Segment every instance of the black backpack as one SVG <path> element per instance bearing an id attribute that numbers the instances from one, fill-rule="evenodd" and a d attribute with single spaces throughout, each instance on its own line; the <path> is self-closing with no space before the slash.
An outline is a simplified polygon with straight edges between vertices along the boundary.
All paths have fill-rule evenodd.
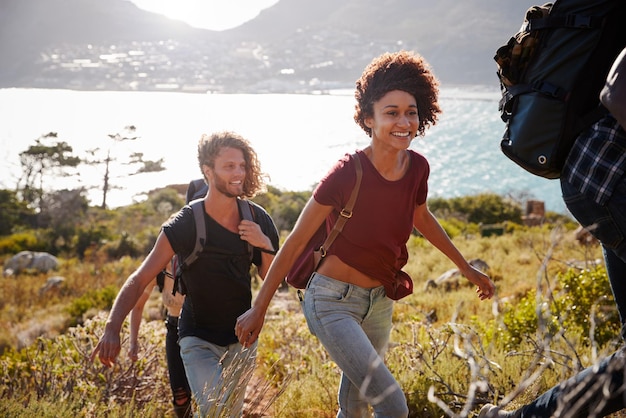
<path id="1" fill-rule="evenodd" d="M 582 130 L 594 123 L 608 112 L 599 103 L 599 94 L 612 63 L 626 43 L 626 0 L 558 0 L 528 9 L 521 29 L 508 43 L 498 49 L 495 56 L 502 95 L 499 105 L 502 120 L 507 124 L 501 143 L 501 150 L 507 157 L 532 174 L 551 179 L 558 178 L 573 143 Z"/>
<path id="2" fill-rule="evenodd" d="M 192 201 L 201 198 L 205 197 L 208 191 L 208 185 L 203 178 L 201 178 L 190 181 L 186 193 L 186 203 L 188 204 Z"/>

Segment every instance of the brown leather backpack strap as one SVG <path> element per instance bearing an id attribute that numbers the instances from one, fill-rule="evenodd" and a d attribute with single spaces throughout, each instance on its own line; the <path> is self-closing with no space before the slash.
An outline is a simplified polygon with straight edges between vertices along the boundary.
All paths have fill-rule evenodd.
<path id="1" fill-rule="evenodd" d="M 355 163 L 356 175 L 356 182 L 346 206 L 342 210 L 336 222 L 327 238 L 320 248 L 320 251 L 322 259 L 326 255 L 326 251 L 342 230 L 346 222 L 352 215 L 352 211 L 357 197 L 361 182 L 362 176 L 362 168 L 360 159 L 357 153 L 351 154 L 351 156 Z"/>

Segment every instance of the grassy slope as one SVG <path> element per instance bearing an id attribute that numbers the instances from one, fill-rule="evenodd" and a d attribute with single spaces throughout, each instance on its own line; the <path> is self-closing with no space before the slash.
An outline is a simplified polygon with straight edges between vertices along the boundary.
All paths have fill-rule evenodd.
<path id="1" fill-rule="evenodd" d="M 409 244 L 410 260 L 406 269 L 415 280 L 415 293 L 396 304 L 394 315 L 395 324 L 388 362 L 405 389 L 415 416 L 444 416 L 443 412 L 427 400 L 428 387 L 434 385 L 450 407 L 458 411 L 464 403 L 472 370 L 467 368 L 466 362 L 449 352 L 459 334 L 449 331 L 452 323 L 470 329 L 473 323 L 487 323 L 505 300 L 514 301 L 539 284 L 555 286 L 554 275 L 573 265 L 583 265 L 602 258 L 599 246 L 583 247 L 575 241 L 572 231 L 534 228 L 529 230 L 487 238 L 479 237 L 455 237 L 454 242 L 468 258 L 482 258 L 490 267 L 490 275 L 496 282 L 498 293 L 496 300 L 482 303 L 464 278 L 460 280 L 458 288 L 425 290 L 426 281 L 437 277 L 454 266 L 427 243 L 416 237 Z M 334 416 L 338 371 L 317 342 L 308 332 L 293 290 L 275 296 L 260 342 L 256 385 L 257 393 L 250 399 L 271 398 L 284 390 L 268 411 L 269 416 Z M 140 260 L 125 259 L 114 263 L 104 263 L 94 259 L 83 262 L 66 261 L 58 273 L 66 279 L 61 289 L 41 296 L 39 290 L 47 275 L 28 275 L 0 280 L 0 342 L 6 346 L 27 346 L 38 336 L 55 337 L 69 320 L 65 307 L 72 301 L 91 290 L 111 285 L 118 288 Z M 169 396 L 162 350 L 162 323 L 152 320 L 160 318 L 159 295 L 156 291 L 146 310 L 146 319 L 141 338 L 146 351 L 144 363 L 132 366 L 122 352 L 119 371 L 109 372 L 83 361 L 77 366 L 103 376 L 95 389 L 81 392 L 82 402 L 70 396 L 65 402 L 45 405 L 56 416 L 67 415 L 67 407 L 75 414 L 89 416 L 90 411 L 102 411 L 103 403 L 112 402 L 106 409 L 110 416 L 129 416 L 140 411 L 143 415 L 158 416 L 168 409 Z M 504 367 L 502 372 L 490 374 L 501 395 L 513 389 L 527 363 L 525 358 L 514 360 L 486 346 L 486 354 Z M 42 406 L 49 396 L 35 402 L 31 387 L 22 392 L 8 381 L 9 371 L 3 368 L 3 390 L 11 395 L 4 407 L 12 414 L 27 405 L 26 413 Z M 530 398 L 564 377 L 572 370 L 552 368 L 516 401 Z M 70 336 L 87 353 L 101 331 L 104 316 L 100 315 L 82 331 L 82 337 Z M 134 389 L 113 391 L 112 384 L 128 375 L 127 383 L 136 385 Z M 111 396 L 113 392 L 118 399 L 136 400 L 135 406 L 117 404 Z M 66 393 L 63 388 L 47 389 L 42 393 L 58 395 Z M 277 378 L 281 383 L 274 389 L 263 383 Z M 548 254 L 547 270 L 543 271 L 542 266 Z M 490 401 L 488 394 L 475 401 Z M 96 311 L 89 311 L 84 317 L 96 316 Z M 465 335 L 464 344 L 474 337 Z M 146 384 L 152 385 L 152 390 L 145 389 Z M 141 399 L 148 395 L 149 403 Z"/>

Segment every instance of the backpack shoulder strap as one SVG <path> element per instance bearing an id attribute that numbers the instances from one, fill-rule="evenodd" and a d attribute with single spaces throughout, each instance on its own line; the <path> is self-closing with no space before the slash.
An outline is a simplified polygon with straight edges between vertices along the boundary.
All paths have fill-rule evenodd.
<path id="1" fill-rule="evenodd" d="M 198 257 L 206 244 L 206 228 L 205 224 L 203 198 L 194 200 L 189 203 L 193 211 L 195 224 L 196 234 L 195 245 L 193 250 L 183 261 L 183 265 L 186 267 L 190 266 Z M 237 201 L 241 217 L 246 220 L 255 221 L 255 219 L 251 205 L 247 200 L 237 199 Z M 248 244 L 250 254 L 252 254 L 252 250 L 251 245 Z"/>
<path id="2" fill-rule="evenodd" d="M 195 243 L 194 248 L 190 254 L 183 259 L 180 255 L 175 255 L 172 260 L 172 270 L 174 278 L 174 285 L 172 290 L 172 294 L 175 295 L 177 291 L 184 295 L 186 292 L 182 278 L 182 271 L 195 262 L 199 255 L 202 251 L 206 242 L 206 229 L 204 215 L 204 198 L 200 198 L 191 201 L 188 204 L 192 209 L 194 215 L 195 231 Z"/>
<path id="3" fill-rule="evenodd" d="M 176 267 L 175 282 L 172 294 L 174 294 L 180 286 L 178 281 L 182 278 L 180 272 L 194 263 L 203 250 L 206 243 L 206 228 L 204 214 L 204 198 L 200 198 L 190 202 L 189 205 L 193 210 L 196 234 L 194 250 Z M 255 221 L 254 213 L 250 203 L 246 200 L 237 198 L 237 202 L 240 214 L 243 219 Z M 248 242 L 248 251 L 250 260 L 252 260 L 253 254 L 252 247 Z"/>
<path id="4" fill-rule="evenodd" d="M 189 203 L 193 211 L 194 216 L 196 235 L 194 250 L 184 259 L 183 264 L 185 266 L 189 266 L 197 259 L 198 255 L 202 252 L 203 248 L 206 243 L 206 228 L 205 224 L 203 199 L 196 199 Z"/>
<path id="5" fill-rule="evenodd" d="M 242 219 L 249 220 L 255 222 L 255 219 L 253 211 L 250 202 L 247 200 L 237 198 L 237 201 L 240 213 Z"/>
<path id="6" fill-rule="evenodd" d="M 251 203 L 247 200 L 237 198 L 237 202 L 241 218 L 249 221 L 256 222 L 254 214 Z M 248 242 L 247 246 L 250 259 L 252 261 L 253 253 L 253 248 Z"/>

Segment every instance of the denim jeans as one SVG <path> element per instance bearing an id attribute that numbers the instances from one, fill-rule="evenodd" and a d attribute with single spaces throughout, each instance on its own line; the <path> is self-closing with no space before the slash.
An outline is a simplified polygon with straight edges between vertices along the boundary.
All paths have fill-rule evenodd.
<path id="1" fill-rule="evenodd" d="M 324 346 L 332 359 L 342 371 L 338 395 L 339 409 L 337 418 L 351 418 L 368 416 L 368 404 L 371 405 L 377 418 L 407 418 L 408 408 L 405 396 L 400 386 L 384 363 L 383 359 L 388 346 L 392 324 L 393 301 L 387 297 L 382 286 L 370 289 L 363 288 L 343 282 L 315 273 L 311 279 L 305 292 L 303 303 L 304 314 L 310 330 Z"/>
<path id="2" fill-rule="evenodd" d="M 615 301 L 618 309 L 624 336 L 624 324 L 626 320 L 626 176 L 617 187 L 609 201 L 604 205 L 600 205 L 580 192 L 564 179 L 560 179 L 564 202 L 571 213 L 581 225 L 602 243 L 607 272 Z"/>
<path id="3" fill-rule="evenodd" d="M 568 418 L 578 418 L 603 417 L 624 408 L 626 404 L 626 393 L 624 385 L 625 365 L 626 356 L 623 349 L 605 358 L 598 364 L 587 368 L 573 377 L 547 391 L 531 403 L 516 411 L 514 418 L 547 418 L 551 417 Z"/>
<path id="4" fill-rule="evenodd" d="M 225 416 L 242 417 L 246 387 L 252 375 L 256 353 L 256 343 L 251 347 L 247 349 L 238 343 L 223 347 L 192 336 L 188 336 L 180 339 L 179 343 L 187 377 L 201 417 Z"/>

